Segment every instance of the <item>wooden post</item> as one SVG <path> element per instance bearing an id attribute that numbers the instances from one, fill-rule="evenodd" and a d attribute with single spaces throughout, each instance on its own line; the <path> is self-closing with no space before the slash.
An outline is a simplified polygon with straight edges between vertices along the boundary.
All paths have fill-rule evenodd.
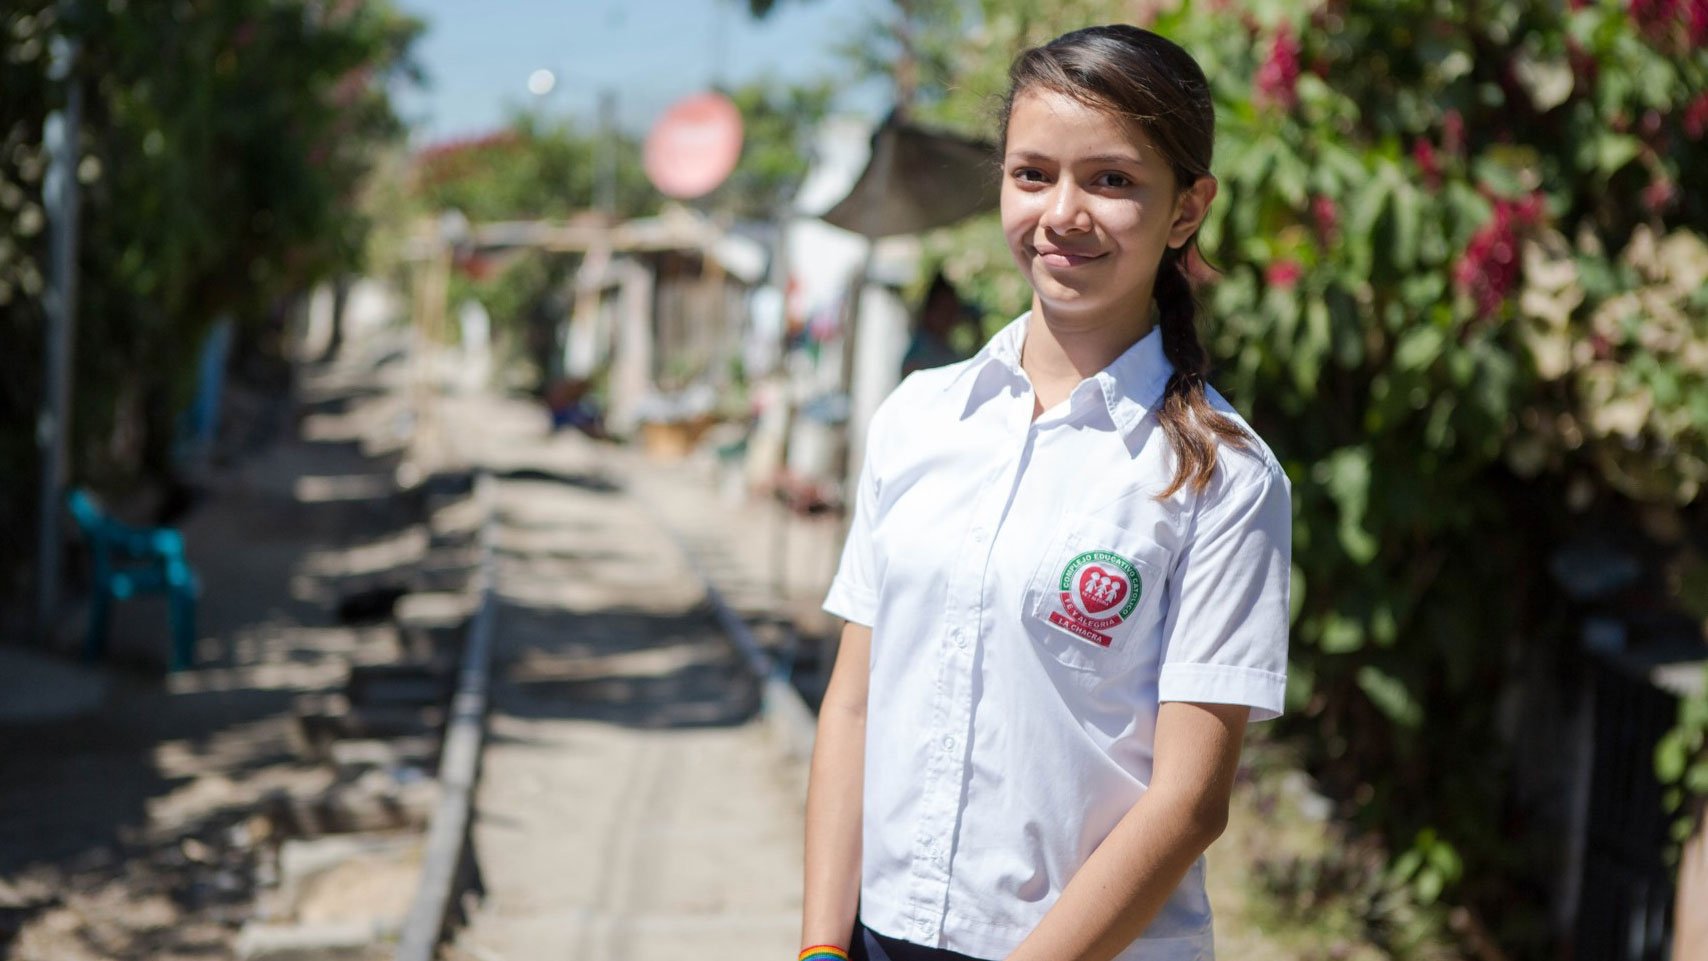
<path id="1" fill-rule="evenodd" d="M 77 310 L 78 145 L 82 110 L 82 86 L 73 71 L 81 49 L 80 39 L 59 35 L 52 40 L 50 77 L 65 86 L 65 105 L 48 116 L 43 134 L 50 158 L 43 191 L 49 230 L 49 281 L 43 299 L 47 331 L 44 404 L 37 422 L 37 440 L 41 458 L 38 527 L 37 636 L 43 645 L 52 645 L 59 605 L 61 499 L 68 473 L 73 341 Z M 62 6 L 61 17 L 74 10 L 69 1 Z"/>

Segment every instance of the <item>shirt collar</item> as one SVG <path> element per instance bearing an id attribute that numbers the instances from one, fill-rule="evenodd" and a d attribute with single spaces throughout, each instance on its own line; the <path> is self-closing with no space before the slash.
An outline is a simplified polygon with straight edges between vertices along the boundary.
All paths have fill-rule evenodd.
<path id="1" fill-rule="evenodd" d="M 1076 388 L 1076 396 L 1092 386 L 1101 397 L 1113 423 L 1123 436 L 1130 434 L 1149 411 L 1157 407 L 1174 368 L 1163 352 L 1160 323 L 1104 368 Z M 996 382 L 980 375 L 993 366 L 1024 382 L 1025 378 L 1020 362 L 1020 355 L 1030 318 L 1029 310 L 997 332 L 944 386 L 945 392 L 956 390 L 967 397 L 969 407 L 981 404 L 996 393 Z"/>

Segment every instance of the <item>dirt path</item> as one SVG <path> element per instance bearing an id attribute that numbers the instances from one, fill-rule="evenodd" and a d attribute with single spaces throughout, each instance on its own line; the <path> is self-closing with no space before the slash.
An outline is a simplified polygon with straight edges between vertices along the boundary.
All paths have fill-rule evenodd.
<path id="1" fill-rule="evenodd" d="M 198 670 L 163 678 L 160 669 L 167 643 L 164 605 L 150 599 L 122 602 L 116 609 L 108 659 L 92 669 L 108 678 L 99 708 L 78 718 L 0 724 L 0 958 L 35 961 L 111 958 L 186 959 L 230 956 L 237 929 L 252 909 L 257 852 L 265 839 L 265 819 L 256 819 L 268 795 L 310 795 L 330 783 L 330 770 L 298 758 L 290 706 L 299 694 L 329 690 L 342 683 L 350 664 L 391 662 L 399 655 L 396 632 L 389 624 L 344 625 L 333 614 L 343 593 L 400 576 L 426 546 L 419 517 L 393 495 L 400 405 L 387 369 L 342 368 L 312 374 L 287 423 L 293 426 L 262 451 L 212 478 L 206 498 L 182 524 L 191 561 L 203 581 Z"/>
<path id="2" fill-rule="evenodd" d="M 476 807 L 475 848 L 487 890 L 485 901 L 455 943 L 458 954 L 479 959 L 637 961 L 691 955 L 708 959 L 776 956 L 793 950 L 798 929 L 801 815 L 798 779 L 756 717 L 757 685 L 703 602 L 703 589 L 677 547 L 608 466 L 613 452 L 569 436 L 538 444 L 541 425 L 532 410 L 493 405 L 445 415 L 458 443 L 498 471 L 499 608 L 493 710 Z M 482 426 L 477 434 L 450 423 L 461 416 Z"/>

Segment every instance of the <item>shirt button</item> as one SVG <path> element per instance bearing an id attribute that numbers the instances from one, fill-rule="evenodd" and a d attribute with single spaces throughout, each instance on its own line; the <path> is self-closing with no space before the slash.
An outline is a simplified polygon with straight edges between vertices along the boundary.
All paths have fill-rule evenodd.
<path id="1" fill-rule="evenodd" d="M 968 639 L 964 632 L 957 629 L 952 635 L 957 647 L 964 649 L 968 646 Z"/>
<path id="2" fill-rule="evenodd" d="M 956 745 L 956 740 L 952 735 L 944 738 L 944 747 L 949 750 L 953 750 Z"/>

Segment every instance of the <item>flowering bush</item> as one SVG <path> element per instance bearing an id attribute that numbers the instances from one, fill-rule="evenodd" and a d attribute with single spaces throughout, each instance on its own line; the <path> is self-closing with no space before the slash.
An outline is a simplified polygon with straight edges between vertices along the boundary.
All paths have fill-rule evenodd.
<path id="1" fill-rule="evenodd" d="M 1555 957 L 1542 902 L 1560 877 L 1559 846 L 1535 834 L 1511 838 L 1514 823 L 1549 823 L 1512 791 L 1513 739 L 1525 722 L 1516 678 L 1565 671 L 1574 639 L 1568 604 L 1547 573 L 1547 560 L 1581 527 L 1708 530 L 1700 496 L 1708 460 L 1708 135 L 1708 5 L 1698 0 L 1444 4 L 1422 0 L 1302 0 L 1154 10 L 1125 3 L 990 4 L 934 117 L 989 133 L 987 105 L 1014 50 L 1087 22 L 1137 18 L 1184 45 L 1205 67 L 1217 99 L 1219 197 L 1200 239 L 1215 276 L 1204 286 L 1206 343 L 1221 368 L 1213 377 L 1282 458 L 1296 494 L 1293 728 L 1309 730 L 1313 768 L 1359 822 L 1393 839 L 1430 838 L 1429 862 L 1450 865 L 1427 892 L 1477 907 L 1515 957 Z M 981 221 L 931 241 L 944 270 L 1003 321 L 1027 301 L 993 225 Z M 1688 577 L 1668 577 L 1659 602 L 1689 608 Z M 1691 551 L 1675 532 L 1669 550 Z"/>

